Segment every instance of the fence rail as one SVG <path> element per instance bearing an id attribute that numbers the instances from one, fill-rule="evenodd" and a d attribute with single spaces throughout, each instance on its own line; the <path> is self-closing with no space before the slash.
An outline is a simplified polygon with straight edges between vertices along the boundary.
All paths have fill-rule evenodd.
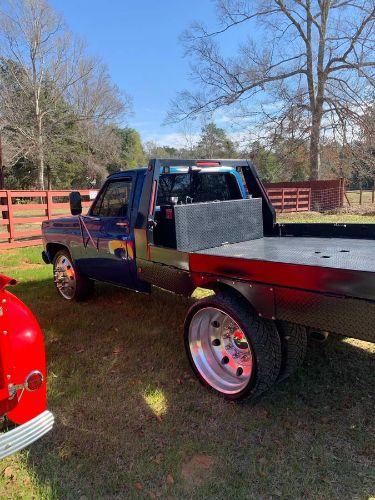
<path id="1" fill-rule="evenodd" d="M 4 190 L 0 192 L 0 249 L 22 247 L 37 245 L 41 243 L 41 224 L 43 220 L 49 220 L 66 215 L 70 214 L 68 197 L 71 190 L 50 191 L 30 190 Z M 97 191 L 87 190 L 79 190 L 83 198 L 82 206 L 88 208 L 91 204 L 90 199 Z"/>
<path id="2" fill-rule="evenodd" d="M 45 191 L 35 190 L 0 190 L 0 250 L 37 245 L 41 244 L 41 224 L 43 220 L 49 220 L 70 214 L 68 197 L 71 190 L 49 190 Z M 268 194 L 277 212 L 309 211 L 311 203 L 311 189 L 301 188 L 268 188 Z M 82 206 L 87 209 L 91 203 L 90 199 L 97 191 L 89 190 L 79 190 L 84 200 Z"/>
<path id="3" fill-rule="evenodd" d="M 291 212 L 310 211 L 311 205 L 311 188 L 268 188 L 267 192 L 272 203 L 276 211 L 280 213 Z"/>

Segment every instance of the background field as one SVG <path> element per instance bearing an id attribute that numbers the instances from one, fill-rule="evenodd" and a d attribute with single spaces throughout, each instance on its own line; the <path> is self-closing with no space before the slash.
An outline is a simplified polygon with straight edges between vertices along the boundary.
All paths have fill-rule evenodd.
<path id="1" fill-rule="evenodd" d="M 49 371 L 49 406 L 56 416 L 56 426 L 50 434 L 27 450 L 1 462 L 0 497 L 7 498 L 206 498 L 367 498 L 375 493 L 374 452 L 374 344 L 351 340 L 334 338 L 323 347 L 311 346 L 306 362 L 295 376 L 276 387 L 255 404 L 231 405 L 205 390 L 191 375 L 183 350 L 181 333 L 184 316 L 189 301 L 161 291 L 145 296 L 106 286 L 98 286 L 95 297 L 87 303 L 69 304 L 57 297 L 52 284 L 50 266 L 42 265 L 39 247 L 3 252 L 0 256 L 0 272 L 15 276 L 21 282 L 14 290 L 31 308 L 38 317 L 46 337 Z"/>

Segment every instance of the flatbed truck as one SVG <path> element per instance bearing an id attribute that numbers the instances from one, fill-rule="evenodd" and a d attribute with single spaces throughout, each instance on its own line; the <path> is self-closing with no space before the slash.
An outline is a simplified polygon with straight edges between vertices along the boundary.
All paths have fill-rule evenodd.
<path id="1" fill-rule="evenodd" d="M 70 196 L 72 216 L 43 222 L 44 261 L 53 265 L 54 281 L 59 294 L 68 301 L 85 299 L 92 292 L 95 281 L 102 281 L 149 294 L 154 286 L 189 297 L 199 287 L 215 292 L 193 303 L 186 315 L 183 335 L 187 355 L 194 372 L 204 385 L 231 400 L 257 397 L 275 383 L 288 377 L 301 365 L 305 356 L 309 331 L 331 332 L 371 342 L 375 341 L 375 224 L 278 224 L 274 210 L 254 165 L 247 160 L 215 160 L 152 159 L 147 167 L 115 173 L 109 176 L 86 215 L 82 215 L 81 197 L 77 191 Z"/>

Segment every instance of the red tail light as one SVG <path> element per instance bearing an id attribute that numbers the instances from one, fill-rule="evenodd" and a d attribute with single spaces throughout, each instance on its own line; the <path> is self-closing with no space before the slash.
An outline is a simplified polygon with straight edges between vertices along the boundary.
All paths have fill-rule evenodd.
<path id="1" fill-rule="evenodd" d="M 43 375 L 41 372 L 37 371 L 32 371 L 27 377 L 25 383 L 25 388 L 29 391 L 34 391 L 38 389 L 42 386 L 44 379 Z"/>
<path id="2" fill-rule="evenodd" d="M 220 166 L 220 162 L 214 162 L 206 161 L 208 162 L 202 161 L 196 162 L 196 165 L 199 166 Z"/>

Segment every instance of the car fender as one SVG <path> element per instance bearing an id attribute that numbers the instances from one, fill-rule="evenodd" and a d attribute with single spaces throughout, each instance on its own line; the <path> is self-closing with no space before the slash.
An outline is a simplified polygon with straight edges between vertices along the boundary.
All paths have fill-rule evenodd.
<path id="1" fill-rule="evenodd" d="M 14 280 L 0 276 L 0 301 L 1 305 L 0 324 L 0 351 L 2 372 L 1 383 L 3 389 L 8 389 L 13 386 L 22 386 L 32 371 L 40 371 L 43 376 L 43 384 L 36 391 L 29 391 L 25 389 L 20 389 L 16 391 L 17 404 L 7 413 L 8 419 L 17 424 L 22 424 L 46 410 L 46 366 L 43 334 L 35 317 L 26 305 L 13 294 L 3 288 L 9 284 L 14 284 Z"/>

